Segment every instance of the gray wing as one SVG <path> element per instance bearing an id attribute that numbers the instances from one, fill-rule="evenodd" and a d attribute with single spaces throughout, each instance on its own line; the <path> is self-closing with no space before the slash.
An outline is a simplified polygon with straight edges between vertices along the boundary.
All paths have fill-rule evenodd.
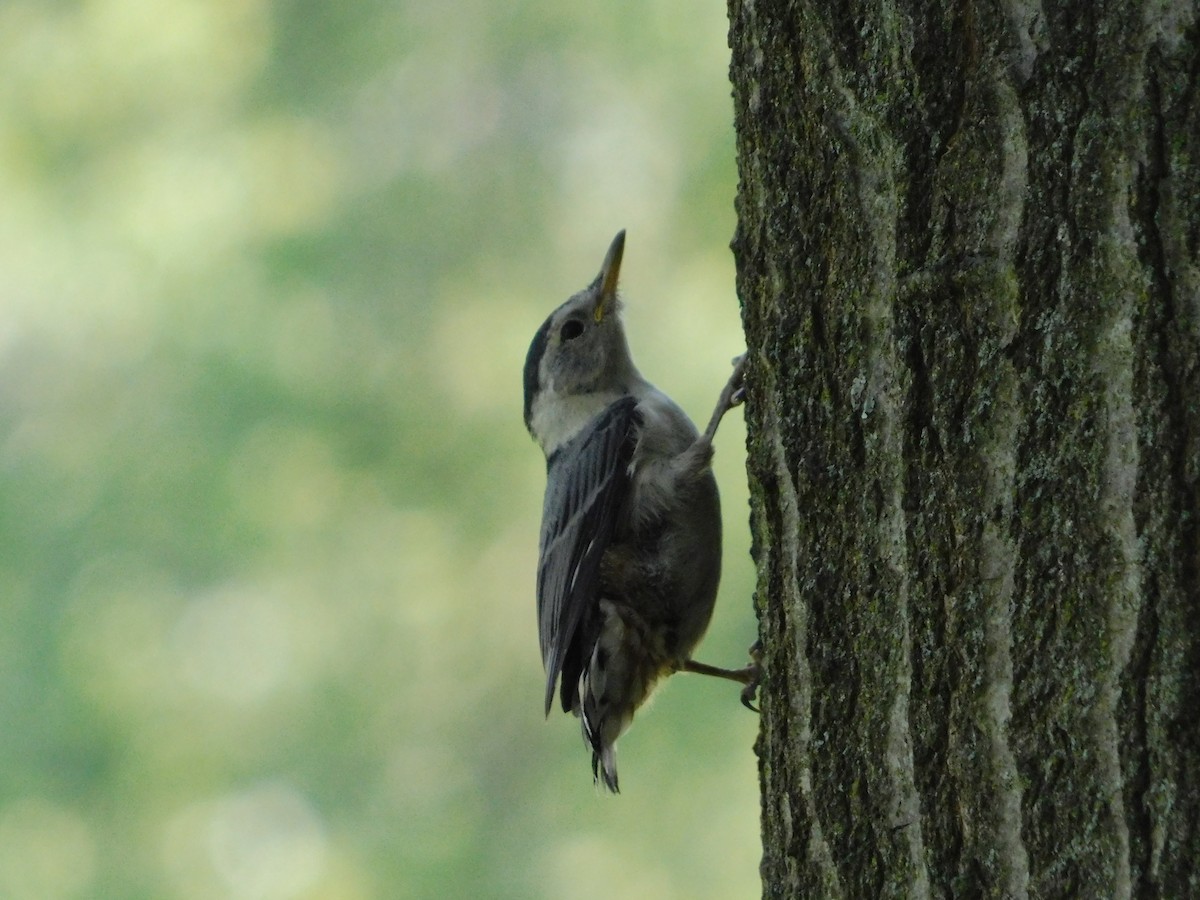
<path id="1" fill-rule="evenodd" d="M 612 540 L 618 512 L 628 493 L 630 481 L 628 470 L 636 437 L 637 418 L 635 398 L 625 397 L 606 408 L 588 428 L 549 458 L 542 524 L 537 590 L 540 643 L 547 676 L 545 708 L 549 714 L 558 678 L 562 677 L 562 706 L 568 712 L 579 678 L 597 637 L 601 558 Z"/>

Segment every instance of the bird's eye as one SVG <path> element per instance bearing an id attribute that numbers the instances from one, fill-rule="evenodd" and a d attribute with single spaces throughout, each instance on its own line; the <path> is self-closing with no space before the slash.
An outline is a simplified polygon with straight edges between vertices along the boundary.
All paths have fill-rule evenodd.
<path id="1" fill-rule="evenodd" d="M 562 341 L 570 341 L 579 337 L 584 332 L 584 325 L 579 320 L 571 319 L 562 324 L 560 334 Z"/>

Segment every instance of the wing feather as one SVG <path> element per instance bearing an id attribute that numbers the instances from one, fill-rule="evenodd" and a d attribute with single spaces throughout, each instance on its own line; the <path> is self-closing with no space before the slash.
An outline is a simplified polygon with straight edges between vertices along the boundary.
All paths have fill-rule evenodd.
<path id="1" fill-rule="evenodd" d="M 562 677 L 562 705 L 568 712 L 580 672 L 592 650 L 587 633 L 595 630 L 599 604 L 600 562 L 612 539 L 618 513 L 629 492 L 629 465 L 637 435 L 636 399 L 627 396 L 607 407 L 583 432 L 550 457 L 540 543 L 538 582 L 538 612 L 541 649 L 547 676 L 545 702 L 547 715 L 552 705 L 557 680 Z"/>

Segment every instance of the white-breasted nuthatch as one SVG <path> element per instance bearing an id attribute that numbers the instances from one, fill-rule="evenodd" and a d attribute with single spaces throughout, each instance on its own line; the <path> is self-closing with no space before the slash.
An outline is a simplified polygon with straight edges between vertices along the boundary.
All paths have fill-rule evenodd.
<path id="1" fill-rule="evenodd" d="M 718 588 L 721 563 L 721 523 L 718 490 L 711 470 L 712 442 L 722 415 L 741 401 L 743 358 L 739 360 L 703 435 L 676 403 L 643 378 L 632 361 L 619 313 L 617 285 L 626 235 L 617 233 L 596 279 L 553 312 L 534 335 L 524 367 L 524 421 L 546 456 L 547 471 L 537 584 L 539 634 L 546 677 L 545 705 L 548 716 L 559 680 L 562 708 L 580 717 L 584 738 L 592 752 L 593 776 L 613 792 L 619 791 L 614 745 L 661 677 L 683 670 L 729 678 L 746 683 L 751 697 L 758 667 L 727 671 L 692 661 L 690 656 L 709 624 Z"/>

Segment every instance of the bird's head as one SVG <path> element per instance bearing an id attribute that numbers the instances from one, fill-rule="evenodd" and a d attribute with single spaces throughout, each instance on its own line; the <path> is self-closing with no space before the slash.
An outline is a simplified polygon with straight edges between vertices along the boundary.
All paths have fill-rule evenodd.
<path id="1" fill-rule="evenodd" d="M 598 275 L 588 287 L 572 296 L 550 315 L 536 333 L 527 355 L 524 373 L 524 417 L 527 428 L 546 448 L 550 435 L 539 432 L 538 419 L 554 420 L 556 428 L 567 423 L 559 421 L 565 415 L 573 419 L 572 410 L 589 408 L 602 402 L 600 408 L 629 391 L 632 384 L 640 378 L 632 361 L 621 321 L 617 287 L 626 233 L 622 230 L 613 239 Z M 549 416 L 552 406 L 562 406 L 561 410 Z"/>

